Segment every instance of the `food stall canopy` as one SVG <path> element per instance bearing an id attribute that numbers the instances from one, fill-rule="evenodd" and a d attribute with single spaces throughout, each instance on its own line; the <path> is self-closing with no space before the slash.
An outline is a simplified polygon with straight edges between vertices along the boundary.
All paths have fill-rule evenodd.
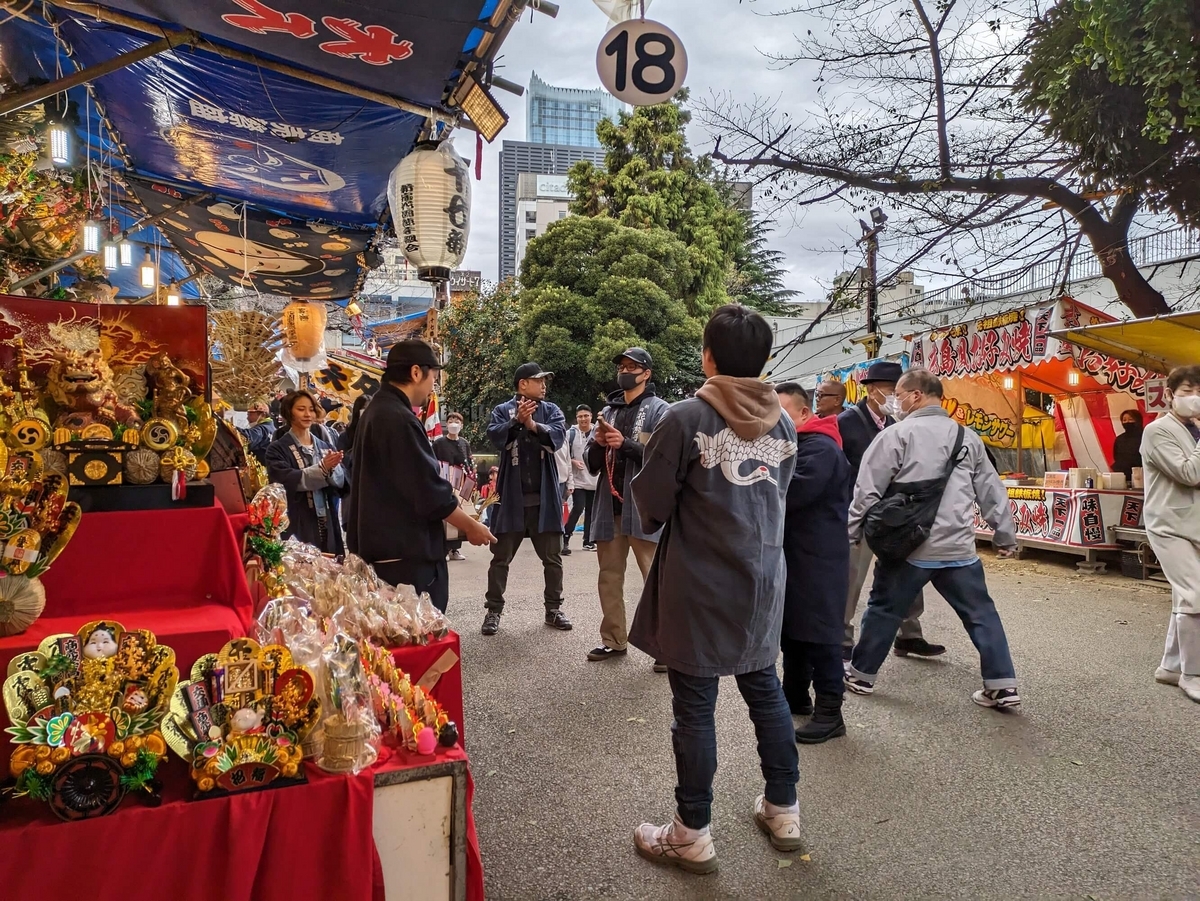
<path id="1" fill-rule="evenodd" d="M 1190 311 L 1142 319 L 1080 326 L 1052 331 L 1053 336 L 1079 346 L 1152 370 L 1164 373 L 1178 366 L 1200 364 L 1200 312 Z"/>
<path id="2" fill-rule="evenodd" d="M 444 137 L 459 115 L 448 103 L 470 63 L 492 58 L 507 30 L 493 28 L 490 21 L 506 0 L 439 0 L 435 3 L 362 3 L 339 0 L 123 0 L 96 4 L 61 1 L 26 10 L 0 28 L 0 58 L 20 89 L 115 60 L 174 34 L 179 44 L 91 79 L 88 89 L 69 92 L 77 111 L 77 162 L 172 188 L 182 198 L 211 192 L 213 202 L 237 209 L 252 223 L 248 230 L 213 228 L 236 239 L 262 244 L 254 224 L 284 218 L 353 236 L 356 253 L 386 220 L 388 176 L 424 136 Z M 247 285 L 247 266 L 223 267 L 221 254 L 199 253 L 178 228 L 161 229 L 191 263 L 238 284 Z M 363 261 L 351 253 L 347 264 L 325 268 L 346 271 L 307 295 L 331 300 L 350 296 L 365 276 Z M 272 257 L 298 251 L 281 266 L 306 271 L 311 250 L 288 238 L 271 246 Z M 146 206 L 158 206 L 138 187 L 133 191 Z"/>

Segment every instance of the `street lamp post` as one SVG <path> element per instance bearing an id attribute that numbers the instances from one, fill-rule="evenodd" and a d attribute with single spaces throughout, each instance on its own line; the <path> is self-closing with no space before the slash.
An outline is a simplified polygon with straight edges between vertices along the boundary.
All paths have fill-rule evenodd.
<path id="1" fill-rule="evenodd" d="M 877 207 L 870 211 L 872 224 L 868 225 L 864 220 L 859 220 L 863 235 L 856 243 L 864 246 L 867 267 L 866 302 L 866 319 L 867 335 L 862 342 L 867 352 L 868 359 L 877 359 L 882 341 L 879 333 L 877 269 L 878 236 L 883 230 L 888 218 L 881 208 Z"/>

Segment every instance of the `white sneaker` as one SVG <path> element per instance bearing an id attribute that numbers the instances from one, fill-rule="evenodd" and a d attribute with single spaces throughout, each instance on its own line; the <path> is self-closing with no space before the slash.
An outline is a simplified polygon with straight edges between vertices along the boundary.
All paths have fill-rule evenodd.
<path id="1" fill-rule="evenodd" d="M 689 872 L 703 874 L 715 872 L 719 866 L 709 826 L 698 830 L 685 827 L 677 816 L 672 823 L 662 826 L 645 823 L 635 829 L 634 837 L 637 853 L 642 857 L 653 862 L 677 866 Z"/>
<path id="2" fill-rule="evenodd" d="M 999 710 L 1007 710 L 1014 709 L 1020 706 L 1021 700 L 1016 688 L 1007 688 L 1003 689 L 983 689 L 975 691 L 972 696 L 972 700 L 978 705 Z"/>
<path id="3" fill-rule="evenodd" d="M 756 798 L 754 806 L 754 815 L 757 825 L 768 836 L 773 847 L 781 851 L 790 851 L 799 850 L 802 846 L 798 803 L 789 808 L 780 809 L 772 805 L 778 813 L 768 813 L 764 794 Z"/>
<path id="4" fill-rule="evenodd" d="M 450 561 L 464 561 L 465 557 L 459 549 L 455 549 L 450 552 L 448 559 Z"/>
<path id="5" fill-rule="evenodd" d="M 1171 685 L 1179 685 L 1181 676 L 1180 672 L 1167 669 L 1161 666 L 1156 669 L 1154 676 L 1156 682 Z"/>
<path id="6" fill-rule="evenodd" d="M 1181 675 L 1178 682 L 1178 685 L 1188 698 L 1196 702 L 1200 703 L 1200 675 Z"/>

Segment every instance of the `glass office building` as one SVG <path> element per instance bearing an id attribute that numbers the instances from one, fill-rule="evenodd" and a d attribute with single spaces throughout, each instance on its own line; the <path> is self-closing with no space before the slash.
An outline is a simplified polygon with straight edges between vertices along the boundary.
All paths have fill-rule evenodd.
<path id="1" fill-rule="evenodd" d="M 535 143 L 581 147 L 600 147 L 594 130 L 601 119 L 615 119 L 624 106 L 620 101 L 602 89 L 579 89 L 558 87 L 547 84 L 533 72 L 527 89 L 527 142 Z"/>

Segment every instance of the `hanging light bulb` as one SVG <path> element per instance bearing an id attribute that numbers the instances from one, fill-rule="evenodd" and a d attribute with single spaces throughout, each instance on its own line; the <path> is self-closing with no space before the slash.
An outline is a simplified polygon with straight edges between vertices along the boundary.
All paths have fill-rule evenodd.
<path id="1" fill-rule="evenodd" d="M 157 271 L 150 255 L 148 247 L 145 251 L 144 259 L 140 267 L 140 280 L 142 288 L 152 289 L 156 287 L 157 283 Z"/>
<path id="2" fill-rule="evenodd" d="M 128 241 L 122 241 L 119 246 L 120 254 L 120 265 L 123 267 L 129 267 L 133 265 L 133 245 Z"/>
<path id="3" fill-rule="evenodd" d="M 1081 381 L 1081 376 L 1078 370 L 1073 369 L 1068 372 L 1068 384 L 1072 386 L 1078 386 Z"/>
<path id="4" fill-rule="evenodd" d="M 86 253 L 94 254 L 100 252 L 101 238 L 101 228 L 99 224 L 93 220 L 88 220 L 83 227 L 83 248 Z"/>
<path id="5" fill-rule="evenodd" d="M 109 271 L 113 271 L 117 269 L 119 265 L 118 259 L 119 257 L 118 246 L 110 242 L 103 245 L 104 268 Z"/>
<path id="6" fill-rule="evenodd" d="M 1004 389 L 1010 391 L 1015 388 L 1015 381 L 1014 377 L 1010 375 L 1006 375 L 1003 379 L 1003 385 Z"/>
<path id="7" fill-rule="evenodd" d="M 356 300 L 352 300 L 347 304 L 346 311 L 347 317 L 353 317 L 360 316 L 363 312 L 361 307 Z"/>
<path id="8" fill-rule="evenodd" d="M 48 134 L 50 149 L 50 159 L 57 166 L 67 166 L 70 162 L 70 132 L 68 126 L 61 122 L 56 121 L 49 124 Z"/>
<path id="9" fill-rule="evenodd" d="M 181 305 L 181 296 L 178 287 L 173 283 L 166 288 L 166 305 L 171 306 L 177 306 Z"/>

